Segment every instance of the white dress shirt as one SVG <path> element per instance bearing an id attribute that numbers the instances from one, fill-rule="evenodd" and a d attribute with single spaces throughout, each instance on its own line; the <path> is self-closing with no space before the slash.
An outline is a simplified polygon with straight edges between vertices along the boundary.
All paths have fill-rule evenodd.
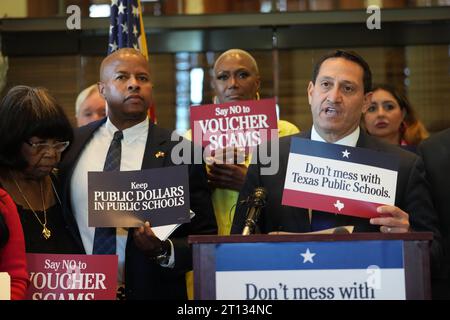
<path id="1" fill-rule="evenodd" d="M 355 147 L 359 138 L 360 132 L 360 127 L 358 126 L 352 133 L 333 143 L 336 144 L 348 146 Z M 326 142 L 328 142 L 322 138 L 316 130 L 313 124 L 311 132 L 311 140 L 315 141 Z"/>
<path id="2" fill-rule="evenodd" d="M 104 125 L 94 132 L 92 139 L 86 144 L 76 165 L 71 180 L 71 200 L 72 208 L 80 233 L 85 250 L 87 254 L 92 254 L 94 241 L 95 227 L 88 227 L 88 184 L 87 173 L 103 171 L 107 153 L 115 132 L 119 130 L 110 122 L 109 117 Z M 120 171 L 141 170 L 149 126 L 148 118 L 146 120 L 130 128 L 123 130 Z M 116 239 L 116 252 L 118 256 L 119 265 L 118 272 L 118 283 L 123 284 L 124 278 L 125 250 L 128 230 L 124 228 L 117 228 Z"/>

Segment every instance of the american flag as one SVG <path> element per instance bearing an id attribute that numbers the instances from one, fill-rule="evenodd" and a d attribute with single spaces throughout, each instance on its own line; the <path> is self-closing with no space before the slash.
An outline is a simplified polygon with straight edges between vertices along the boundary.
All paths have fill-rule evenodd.
<path id="1" fill-rule="evenodd" d="M 140 0 L 111 0 L 110 28 L 109 33 L 108 54 L 109 54 L 121 48 L 134 48 L 141 51 L 141 52 L 148 60 L 148 52 L 145 31 L 143 23 L 141 5 Z M 149 116 L 156 124 L 155 106 L 153 102 L 149 109 Z"/>
<path id="2" fill-rule="evenodd" d="M 143 25 L 141 8 L 139 0 L 111 0 L 111 7 L 110 24 L 109 37 L 108 54 L 109 54 L 121 48 L 134 48 L 141 51 L 148 59 L 147 46 L 145 32 Z"/>

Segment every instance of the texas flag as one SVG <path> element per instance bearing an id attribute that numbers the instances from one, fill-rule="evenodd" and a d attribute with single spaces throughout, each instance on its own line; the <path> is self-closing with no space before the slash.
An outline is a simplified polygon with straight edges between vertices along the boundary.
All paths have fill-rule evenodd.
<path id="1" fill-rule="evenodd" d="M 283 205 L 307 208 L 333 213 L 368 218 L 379 216 L 375 209 L 382 205 L 394 205 L 395 199 L 398 169 L 398 160 L 394 155 L 363 148 L 358 148 L 328 143 L 313 141 L 301 138 L 292 138 L 282 201 Z"/>

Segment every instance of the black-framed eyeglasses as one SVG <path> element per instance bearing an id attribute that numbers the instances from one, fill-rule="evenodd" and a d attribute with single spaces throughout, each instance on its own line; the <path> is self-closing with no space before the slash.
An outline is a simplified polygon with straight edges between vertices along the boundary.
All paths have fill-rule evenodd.
<path id="1" fill-rule="evenodd" d="M 55 143 L 34 143 L 27 141 L 24 142 L 31 146 L 35 153 L 41 153 L 47 151 L 51 148 L 55 150 L 56 152 L 61 153 L 69 146 L 70 142 L 68 141 L 59 142 Z"/>

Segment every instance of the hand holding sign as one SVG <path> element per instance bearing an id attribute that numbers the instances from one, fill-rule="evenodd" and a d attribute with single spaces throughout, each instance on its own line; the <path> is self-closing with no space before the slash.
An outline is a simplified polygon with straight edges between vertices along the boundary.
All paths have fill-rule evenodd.
<path id="1" fill-rule="evenodd" d="M 208 185 L 212 188 L 221 188 L 230 189 L 238 191 L 241 189 L 244 183 L 247 170 L 247 166 L 244 164 L 246 159 L 245 149 L 229 147 L 230 148 L 221 149 L 216 151 L 208 163 L 207 168 Z"/>
<path id="2" fill-rule="evenodd" d="M 214 150 L 211 153 L 211 157 L 206 158 L 207 165 L 215 163 L 222 164 L 244 164 L 248 158 L 248 154 L 244 148 L 228 147 L 227 148 Z"/>
<path id="3" fill-rule="evenodd" d="M 214 163 L 213 165 L 209 165 L 207 174 L 208 180 L 208 185 L 212 188 L 221 188 L 230 189 L 238 191 L 241 189 L 245 181 L 245 177 L 247 172 L 247 166 L 240 164 L 237 165 L 233 164 L 218 164 Z"/>
<path id="4" fill-rule="evenodd" d="M 408 232 L 410 227 L 409 220 L 409 215 L 398 207 L 390 205 L 385 205 L 377 208 L 377 212 L 381 214 L 383 217 L 374 218 L 370 219 L 370 223 L 376 225 L 380 225 L 380 231 L 384 233 L 404 233 Z"/>
<path id="5" fill-rule="evenodd" d="M 150 224 L 147 220 L 144 225 L 140 227 L 135 229 L 133 236 L 136 246 L 142 251 L 143 251 L 145 255 L 152 258 L 156 258 L 161 252 L 162 245 L 162 241 L 158 238 L 157 238 L 152 229 Z"/>

